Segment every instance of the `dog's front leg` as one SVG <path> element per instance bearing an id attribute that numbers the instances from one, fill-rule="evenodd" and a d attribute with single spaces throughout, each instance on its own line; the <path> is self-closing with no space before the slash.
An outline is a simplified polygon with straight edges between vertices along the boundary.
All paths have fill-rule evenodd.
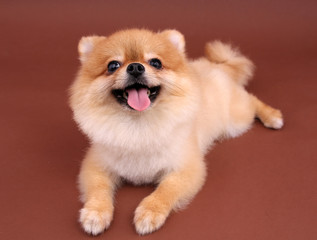
<path id="1" fill-rule="evenodd" d="M 204 182 L 205 176 L 205 165 L 202 156 L 198 156 L 197 152 L 186 155 L 186 159 L 188 159 L 183 167 L 177 171 L 172 172 L 163 177 L 155 191 L 141 202 L 135 211 L 134 222 L 137 232 L 142 235 L 150 233 L 158 229 L 163 225 L 171 210 L 185 206 L 195 195 L 200 189 Z"/>
<path id="2" fill-rule="evenodd" d="M 109 227 L 111 222 L 113 218 L 113 213 L 114 209 L 113 202 L 114 193 L 116 186 L 118 182 L 118 178 L 112 175 L 105 169 L 99 166 L 98 162 L 101 158 L 92 146 L 87 153 L 86 157 L 83 161 L 79 177 L 79 184 L 80 190 L 82 194 L 82 199 L 84 203 L 84 207 L 80 211 L 80 221 L 85 231 L 90 234 L 95 235 L 99 234 Z"/>

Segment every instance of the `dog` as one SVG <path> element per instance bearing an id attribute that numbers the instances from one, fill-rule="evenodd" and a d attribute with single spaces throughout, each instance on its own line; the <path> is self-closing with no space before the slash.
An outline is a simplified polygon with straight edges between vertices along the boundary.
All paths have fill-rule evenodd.
<path id="1" fill-rule="evenodd" d="M 79 178 L 79 187 L 84 205 L 80 212 L 79 221 L 86 232 L 93 235 L 99 234 L 109 227 L 113 218 L 114 206 L 114 193 L 123 180 L 136 185 L 145 184 L 153 184 L 157 186 L 153 193 L 143 199 L 135 211 L 134 222 L 137 233 L 141 235 L 148 234 L 160 228 L 164 223 L 171 211 L 185 207 L 202 187 L 206 176 L 206 168 L 203 157 L 215 140 L 239 136 L 250 128 L 256 117 L 268 128 L 279 129 L 284 125 L 281 111 L 270 107 L 244 89 L 253 74 L 254 64 L 236 49 L 227 44 L 217 41 L 206 43 L 205 56 L 195 60 L 190 60 L 186 57 L 184 36 L 178 30 L 166 30 L 157 33 L 143 29 L 131 29 L 116 32 L 108 37 L 100 36 L 88 36 L 81 39 L 78 46 L 81 65 L 77 76 L 70 89 L 70 105 L 73 111 L 74 118 L 80 128 L 90 139 L 91 145 L 82 163 Z"/>

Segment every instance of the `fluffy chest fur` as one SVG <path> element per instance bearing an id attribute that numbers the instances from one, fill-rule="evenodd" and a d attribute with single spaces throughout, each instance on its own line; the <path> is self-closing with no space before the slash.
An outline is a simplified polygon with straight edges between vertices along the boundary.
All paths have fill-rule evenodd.
<path id="1" fill-rule="evenodd" d="M 130 110 L 125 110 L 109 114 L 109 110 L 106 108 L 97 111 L 83 101 L 81 105 L 81 109 L 75 112 L 75 117 L 80 124 L 80 126 L 87 134 L 90 138 L 99 156 L 96 160 L 103 168 L 107 169 L 114 174 L 135 184 L 140 184 L 149 183 L 158 180 L 161 175 L 176 170 L 184 164 L 183 149 L 184 144 L 189 141 L 195 141 L 196 137 L 194 133 L 192 122 L 197 108 L 190 104 L 186 104 L 186 108 L 177 108 L 174 106 L 168 106 L 160 108 L 156 106 L 149 110 L 140 114 L 126 114 Z"/>
<path id="2" fill-rule="evenodd" d="M 135 184 L 153 183 L 159 180 L 161 176 L 169 172 L 176 170 L 184 164 L 184 160 L 182 148 L 184 146 L 184 142 L 190 138 L 189 133 L 190 128 L 186 127 L 182 124 L 172 130 L 168 128 L 164 131 L 157 132 L 155 125 L 149 126 L 141 131 L 133 130 L 134 129 L 129 127 L 130 131 L 124 131 L 124 139 L 118 139 L 113 135 L 121 136 L 120 131 L 109 133 L 106 140 L 107 144 L 95 144 L 95 147 L 99 154 L 99 165 L 110 171 L 116 175 Z"/>

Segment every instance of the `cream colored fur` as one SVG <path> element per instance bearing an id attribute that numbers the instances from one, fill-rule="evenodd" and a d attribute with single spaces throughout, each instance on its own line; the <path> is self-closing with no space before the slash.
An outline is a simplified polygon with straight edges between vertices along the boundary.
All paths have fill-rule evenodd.
<path id="1" fill-rule="evenodd" d="M 74 112 L 74 117 L 82 130 L 91 139 L 91 147 L 83 162 L 79 178 L 79 184 L 84 205 L 79 219 L 86 232 L 95 235 L 100 233 L 110 226 L 113 216 L 113 199 L 115 190 L 123 178 L 134 184 L 156 183 L 158 185 L 155 191 L 141 202 L 135 212 L 134 223 L 138 234 L 150 233 L 161 227 L 172 210 L 185 206 L 202 187 L 206 173 L 204 155 L 215 139 L 238 136 L 250 128 L 255 117 L 259 117 L 266 127 L 279 129 L 283 124 L 281 112 L 266 105 L 245 90 L 244 86 L 253 74 L 253 65 L 251 61 L 229 46 L 218 41 L 206 44 L 206 57 L 191 61 L 187 60 L 184 54 L 185 43 L 182 34 L 174 30 L 170 30 L 159 33 L 136 29 L 119 32 L 108 38 L 93 37 L 83 38 L 79 45 L 79 49 L 82 67 L 71 89 L 71 106 Z M 110 92 L 113 87 L 124 87 L 126 76 L 125 65 L 130 62 L 140 62 L 146 67 L 145 76 L 153 86 L 158 84 L 162 84 L 162 91 L 150 108 L 141 113 L 124 107 L 116 102 Z M 114 58 L 124 61 L 122 66 L 113 76 L 100 72 L 103 66 Z M 148 64 L 149 56 L 158 56 L 167 67 L 160 71 L 154 70 Z M 134 59 L 127 53 L 132 47 L 136 48 L 141 57 Z M 109 54 L 103 58 L 102 52 Z"/>

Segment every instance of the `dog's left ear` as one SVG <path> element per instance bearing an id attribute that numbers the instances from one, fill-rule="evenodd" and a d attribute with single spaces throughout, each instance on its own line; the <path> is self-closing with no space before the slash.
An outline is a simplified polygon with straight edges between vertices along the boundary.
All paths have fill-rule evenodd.
<path id="1" fill-rule="evenodd" d="M 183 34 L 176 30 L 166 30 L 162 32 L 169 40 L 180 52 L 184 53 L 185 51 L 185 40 Z"/>
<path id="2" fill-rule="evenodd" d="M 87 58 L 93 50 L 97 43 L 105 39 L 106 39 L 106 37 L 100 36 L 85 36 L 87 37 L 82 37 L 78 45 L 78 50 L 80 57 L 80 59 L 82 63 L 86 61 Z"/>

